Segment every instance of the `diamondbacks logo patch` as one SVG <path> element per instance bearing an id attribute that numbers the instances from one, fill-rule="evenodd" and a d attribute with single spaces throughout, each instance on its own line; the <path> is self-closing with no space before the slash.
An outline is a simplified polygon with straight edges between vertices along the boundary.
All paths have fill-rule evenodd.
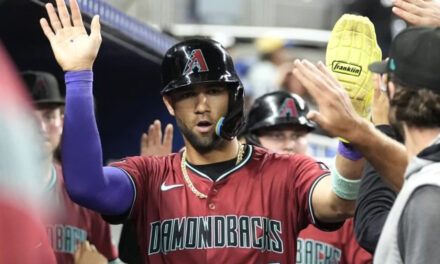
<path id="1" fill-rule="evenodd" d="M 360 76 L 360 75 L 362 71 L 362 67 L 358 65 L 353 64 L 341 61 L 333 61 L 332 64 L 332 71 L 335 72 L 349 75 L 356 76 Z"/>
<path id="2" fill-rule="evenodd" d="M 187 75 L 196 72 L 208 72 L 209 70 L 203 54 L 201 49 L 196 49 L 191 52 L 191 53 L 190 57 L 187 62 L 183 72 L 182 75 Z M 196 71 L 194 70 L 197 69 Z"/>
<path id="3" fill-rule="evenodd" d="M 286 117 L 288 116 L 293 117 L 297 116 L 297 112 L 294 101 L 292 98 L 286 98 L 283 103 L 279 113 L 280 118 L 281 117 Z"/>

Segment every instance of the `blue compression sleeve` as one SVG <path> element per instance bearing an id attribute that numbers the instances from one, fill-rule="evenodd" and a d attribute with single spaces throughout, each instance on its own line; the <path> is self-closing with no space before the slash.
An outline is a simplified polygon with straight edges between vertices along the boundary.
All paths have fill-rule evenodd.
<path id="1" fill-rule="evenodd" d="M 124 213 L 129 210 L 134 198 L 134 187 L 128 176 L 121 169 L 110 167 L 103 167 L 102 162 L 102 149 L 94 114 L 92 87 L 93 83 L 93 71 L 79 71 L 65 73 L 66 89 L 66 104 L 63 133 L 62 148 L 62 154 L 63 172 L 67 190 L 72 200 L 81 205 L 106 215 L 119 215 Z"/>

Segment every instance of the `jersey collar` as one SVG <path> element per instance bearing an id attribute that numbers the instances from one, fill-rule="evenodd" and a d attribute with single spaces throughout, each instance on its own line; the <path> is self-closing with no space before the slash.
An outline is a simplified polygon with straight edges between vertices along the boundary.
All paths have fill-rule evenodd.
<path id="1" fill-rule="evenodd" d="M 250 159 L 253 153 L 253 146 L 251 145 L 247 145 L 249 148 L 249 150 L 247 154 L 244 159 L 229 170 L 220 175 L 215 182 L 219 182 L 221 180 L 225 178 L 234 172 L 238 170 L 244 166 Z M 185 162 L 186 164 L 187 165 L 185 166 L 198 175 L 211 181 L 213 180 L 209 177 L 209 176 L 202 172 L 198 170 L 192 166 L 186 161 Z"/>

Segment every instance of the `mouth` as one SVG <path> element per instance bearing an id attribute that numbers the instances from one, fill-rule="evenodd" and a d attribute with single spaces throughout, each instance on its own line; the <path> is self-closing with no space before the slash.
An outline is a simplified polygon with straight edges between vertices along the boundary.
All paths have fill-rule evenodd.
<path id="1" fill-rule="evenodd" d="M 212 129 L 213 125 L 211 122 L 205 120 L 203 121 L 199 121 L 196 126 L 197 131 L 201 132 L 202 133 L 206 133 L 210 131 Z"/>

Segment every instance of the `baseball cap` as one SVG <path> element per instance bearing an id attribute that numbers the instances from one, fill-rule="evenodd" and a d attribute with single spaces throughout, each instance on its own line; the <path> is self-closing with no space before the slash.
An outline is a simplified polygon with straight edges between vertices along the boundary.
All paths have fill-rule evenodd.
<path id="1" fill-rule="evenodd" d="M 58 82 L 55 77 L 51 74 L 46 72 L 36 71 L 26 71 L 21 73 L 21 74 L 32 97 L 33 101 L 37 104 L 57 104 L 64 105 L 65 103 L 64 99 L 61 97 Z"/>
<path id="2" fill-rule="evenodd" d="M 396 36 L 391 45 L 389 60 L 382 61 L 370 64 L 369 68 L 372 72 L 379 73 L 393 73 L 395 77 L 410 86 L 424 88 L 428 89 L 440 94 L 440 75 L 437 70 L 440 66 L 440 27 L 424 26 L 418 27 L 411 27 L 404 30 Z"/>

